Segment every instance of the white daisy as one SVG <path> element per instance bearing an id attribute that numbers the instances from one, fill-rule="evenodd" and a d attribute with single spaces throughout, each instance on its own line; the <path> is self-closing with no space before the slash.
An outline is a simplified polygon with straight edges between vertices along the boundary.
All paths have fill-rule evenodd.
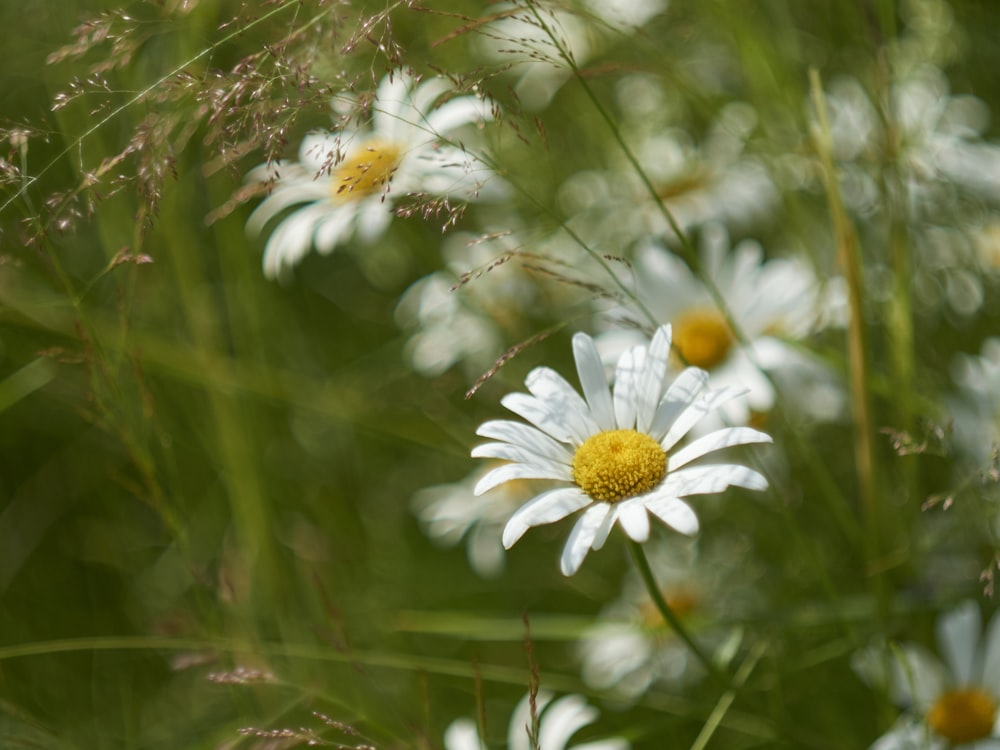
<path id="1" fill-rule="evenodd" d="M 577 750 L 628 750 L 630 744 L 622 738 L 612 738 L 573 745 L 569 744 L 574 734 L 582 728 L 595 722 L 599 717 L 599 712 L 580 695 L 567 695 L 555 700 L 549 691 L 541 690 L 535 698 L 539 721 L 537 746 L 546 750 L 566 750 L 571 747 Z M 451 723 L 445 732 L 444 745 L 446 750 L 486 750 L 475 723 L 468 719 L 459 719 Z M 530 698 L 526 694 L 515 709 L 510 720 L 507 746 L 508 750 L 529 750 L 534 746 L 528 736 L 531 720 Z"/>
<path id="2" fill-rule="evenodd" d="M 761 474 L 739 464 L 688 465 L 693 461 L 724 447 L 772 441 L 766 434 L 744 427 L 718 429 L 680 448 L 680 442 L 699 419 L 745 392 L 741 388 L 705 389 L 708 373 L 696 367 L 687 368 L 671 384 L 666 382 L 672 330 L 667 324 L 656 331 L 649 345 L 632 347 L 618 360 L 613 392 L 609 391 L 603 365 L 593 340 L 581 332 L 573 337 L 574 355 L 584 398 L 556 372 L 544 366 L 532 370 L 525 381 L 530 394 L 514 393 L 502 398 L 502 404 L 531 424 L 498 419 L 482 424 L 477 434 L 499 441 L 476 446 L 471 455 L 510 461 L 490 471 L 475 487 L 476 496 L 514 479 L 554 479 L 570 484 L 538 495 L 515 512 L 505 526 L 502 541 L 508 550 L 530 527 L 558 521 L 579 510 L 584 511 L 571 532 L 561 558 L 563 575 L 575 574 L 589 550 L 602 547 L 616 522 L 634 542 L 646 542 L 650 532 L 649 513 L 683 534 L 694 535 L 699 527 L 697 516 L 682 497 L 720 492 L 731 485 L 762 491 L 768 483 Z"/>
<path id="3" fill-rule="evenodd" d="M 888 679 L 894 701 L 911 712 L 871 746 L 873 750 L 941 750 L 956 746 L 968 747 L 972 750 L 995 750 L 1000 748 L 1000 715 L 997 710 L 1000 699 L 1000 617 L 994 616 L 983 639 L 980 611 L 975 602 L 967 601 L 941 617 L 937 624 L 937 640 L 944 662 L 915 644 L 904 644 L 893 650 L 893 670 Z M 862 654 L 855 664 L 858 670 L 879 682 L 879 656 L 870 652 Z"/>
<path id="4" fill-rule="evenodd" d="M 380 236 L 392 218 L 395 198 L 415 193 L 466 200 L 475 197 L 492 173 L 459 143 L 445 143 L 443 139 L 462 126 L 491 119 L 490 104 L 473 96 L 456 97 L 434 106 L 450 89 L 443 78 L 432 78 L 420 84 L 406 71 L 397 71 L 384 78 L 375 93 L 370 127 L 334 132 L 313 132 L 303 140 L 297 160 L 259 166 L 248 175 L 249 180 L 275 183 L 271 193 L 250 216 L 246 227 L 251 234 L 260 234 L 271 220 L 292 206 L 303 206 L 282 219 L 273 230 L 264 248 L 264 271 L 270 278 L 297 264 L 312 246 L 324 255 L 355 236 L 368 243 Z"/>
<path id="5" fill-rule="evenodd" d="M 748 391 L 748 399 L 729 402 L 720 413 L 729 424 L 747 424 L 752 412 L 765 413 L 775 405 L 775 388 L 762 369 L 795 385 L 782 392 L 815 418 L 832 419 L 841 413 L 845 400 L 830 371 L 792 343 L 829 322 L 829 310 L 839 288 L 835 283 L 824 289 L 809 266 L 795 259 L 774 259 L 764 262 L 761 245 L 747 239 L 730 251 L 727 233 L 720 226 L 712 226 L 703 231 L 702 268 L 726 301 L 735 324 L 746 337 L 746 344 L 738 341 L 707 287 L 679 257 L 659 245 L 648 244 L 639 250 L 634 261 L 634 293 L 658 322 L 673 322 L 673 344 L 682 362 L 708 370 L 712 387 L 744 386 Z M 624 347 L 633 345 L 642 338 L 641 327 L 648 323 L 632 302 L 608 314 L 623 326 L 623 330 L 611 330 L 597 337 L 598 345 L 606 361 L 613 360 Z"/>

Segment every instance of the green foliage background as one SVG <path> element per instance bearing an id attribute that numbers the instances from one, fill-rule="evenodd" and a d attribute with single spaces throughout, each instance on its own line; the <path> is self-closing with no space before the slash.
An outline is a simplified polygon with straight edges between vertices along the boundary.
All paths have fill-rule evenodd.
<path id="1" fill-rule="evenodd" d="M 107 50 L 97 47 L 81 60 L 45 63 L 81 20 L 105 8 L 98 3 L 6 3 L 0 11 L 0 114 L 7 129 L 28 121 L 37 128 L 25 150 L 10 142 L 8 160 L 38 179 L 21 192 L 9 182 L 0 198 L 0 746 L 92 749 L 266 747 L 267 737 L 240 737 L 239 728 L 312 728 L 327 738 L 357 745 L 312 714 L 316 711 L 357 728 L 377 748 L 440 747 L 444 726 L 484 703 L 490 740 L 502 747 L 509 709 L 530 683 L 525 616 L 542 684 L 559 691 L 588 692 L 577 675 L 573 641 L 618 589 L 629 562 L 619 539 L 566 580 L 556 566 L 565 528 L 538 529 L 518 544 L 502 577 L 487 582 L 469 571 L 463 548 L 440 549 L 423 536 L 409 506 L 415 490 L 466 476 L 477 424 L 499 414 L 498 396 L 521 387 L 525 373 L 540 362 L 570 373 L 568 328 L 511 361 L 469 401 L 462 396 L 471 383 L 457 368 L 431 381 L 404 367 L 404 338 L 392 317 L 397 299 L 414 280 L 439 268 L 440 227 L 416 220 L 396 221 L 376 253 L 311 254 L 285 285 L 264 279 L 259 244 L 245 235 L 246 205 L 210 224 L 205 215 L 229 201 L 245 170 L 263 160 L 259 150 L 222 169 L 202 123 L 175 154 L 154 216 L 144 217 L 141 196 L 129 179 L 69 227 L 46 226 L 42 242 L 26 243 L 48 196 L 80 183 L 82 170 L 119 151 L 143 116 L 175 102 L 139 101 L 95 128 L 90 95 L 52 112 L 53 98 Z M 759 586 L 770 604 L 745 626 L 764 647 L 755 679 L 723 716 L 713 747 L 864 747 L 892 722 L 894 713 L 849 670 L 848 656 L 877 632 L 868 564 L 857 541 L 831 529 L 829 507 L 816 500 L 835 484 L 857 516 L 850 424 L 815 428 L 808 440 L 826 475 L 791 462 L 789 475 L 813 477 L 777 503 L 740 496 L 702 516 L 704 529 L 754 529 Z M 702 124 L 735 92 L 754 105 L 775 152 L 794 145 L 785 135 L 804 119 L 810 66 L 824 77 L 875 67 L 881 39 L 902 23 L 894 2 L 674 2 L 641 44 L 607 53 L 618 65 L 654 64 Z M 108 74 L 116 107 L 191 59 L 191 71 L 228 70 L 294 23 L 325 12 L 343 14 L 342 38 L 385 6 L 296 4 L 226 41 L 230 16 L 246 19 L 280 8 L 201 3 L 188 12 L 150 3 L 128 9 L 145 35 L 130 63 Z M 884 561 L 893 605 L 884 623 L 890 634 L 929 641 L 934 612 L 958 596 L 982 590 L 973 569 L 927 593 L 918 571 L 934 543 L 920 536 L 920 500 L 954 483 L 944 457 L 895 457 L 887 440 L 879 443 L 880 472 L 913 484 L 907 496 L 891 500 L 886 521 L 903 557 Z M 512 179 L 545 197 L 582 161 L 602 162 L 606 128 L 571 82 L 544 117 L 545 163 L 526 157 L 542 139 L 496 144 Z M 620 733 L 640 748 L 689 747 L 717 707 L 718 691 L 708 682 L 683 693 L 653 692 L 627 712 L 608 703 L 592 736 Z M 948 74 L 953 90 L 973 92 L 1000 113 L 998 7 L 985 0 L 956 0 L 950 4 L 967 46 Z M 976 350 L 1000 319 L 995 282 L 987 280 L 986 302 L 975 322 L 924 315 L 915 342 L 916 391 L 942 388 L 950 353 Z M 464 42 L 432 45 L 456 27 L 453 17 L 392 5 L 393 31 L 408 64 L 453 72 L 468 64 Z M 726 91 L 697 91 L 678 60 L 708 42 L 725 45 L 735 62 Z M 317 70 L 375 81 L 392 62 L 369 41 L 343 58 L 319 37 Z M 921 405 L 894 403 L 877 345 L 878 425 L 917 424 Z M 783 206 L 780 231 L 807 237 L 825 211 L 825 198 Z M 288 151 L 309 128 L 328 121 L 319 96 L 291 120 Z M 267 671 L 274 680 L 233 685 L 208 678 L 241 667 Z M 958 540 L 990 565 L 990 538 L 972 535 Z M 604 102 L 613 100 L 611 77 L 594 76 L 593 89 Z M 883 315 L 873 309 L 869 322 L 877 341 L 887 335 Z M 975 519 L 984 513 L 978 496 L 954 510 Z M 455 1 L 435 9 L 477 15 L 478 5 Z M 523 321 L 522 339 L 559 320 Z M 780 445 L 787 427 L 778 420 L 767 427 Z M 832 234 L 802 243 L 830 249 Z M 827 351 L 843 346 L 830 334 Z"/>

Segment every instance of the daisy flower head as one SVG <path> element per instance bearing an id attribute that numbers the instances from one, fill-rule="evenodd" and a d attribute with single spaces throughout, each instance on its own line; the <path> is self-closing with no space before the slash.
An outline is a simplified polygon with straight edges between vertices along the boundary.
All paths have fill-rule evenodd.
<path id="1" fill-rule="evenodd" d="M 708 371 L 712 387 L 744 386 L 748 398 L 729 401 L 719 413 L 728 424 L 747 424 L 753 412 L 766 414 L 773 406 L 777 395 L 771 377 L 789 387 L 781 391 L 814 418 L 832 419 L 839 415 L 845 402 L 832 374 L 816 360 L 807 357 L 793 342 L 826 325 L 837 323 L 836 302 L 839 287 L 836 281 L 823 286 L 805 263 L 794 259 L 778 258 L 765 261 L 762 246 L 748 239 L 731 249 L 726 230 L 715 224 L 702 231 L 701 267 L 726 302 L 732 321 L 745 338 L 740 341 L 706 285 L 680 258 L 659 244 L 648 244 L 639 249 L 634 262 L 632 287 L 640 306 L 628 301 L 606 315 L 619 326 L 601 334 L 596 341 L 607 362 L 641 339 L 645 318 L 640 309 L 648 310 L 656 320 L 673 322 L 673 344 L 678 361 Z M 707 419 L 703 426 L 722 423 Z"/>
<path id="2" fill-rule="evenodd" d="M 501 539 L 507 550 L 531 527 L 555 522 L 582 510 L 562 553 L 561 573 L 573 576 L 591 549 L 601 549 L 616 522 L 634 542 L 646 542 L 650 533 L 649 514 L 689 537 L 699 531 L 698 517 L 683 497 L 720 492 L 731 485 L 759 491 L 768 487 L 762 474 L 740 464 L 689 464 L 716 450 L 742 444 L 772 442 L 768 435 L 746 427 L 720 428 L 681 447 L 681 441 L 701 418 L 745 392 L 740 388 L 706 389 L 707 372 L 691 366 L 667 383 L 667 371 L 671 345 L 671 327 L 665 324 L 656 331 L 649 344 L 630 347 L 617 362 L 613 392 L 609 388 L 603 364 L 593 340 L 580 332 L 573 337 L 573 349 L 583 397 L 553 369 L 538 366 L 526 376 L 528 392 L 508 394 L 501 403 L 530 424 L 497 419 L 482 424 L 476 434 L 495 440 L 473 448 L 472 456 L 509 461 L 490 471 L 474 487 L 477 496 L 514 479 L 551 479 L 567 485 L 543 492 L 520 507 L 508 520 Z"/>
<path id="3" fill-rule="evenodd" d="M 984 635 L 979 608 L 975 602 L 967 601 L 938 619 L 936 632 L 942 660 L 915 644 L 903 644 L 896 649 L 888 682 L 894 702 L 908 710 L 908 714 L 870 747 L 874 750 L 941 750 L 958 746 L 978 750 L 995 750 L 1000 748 L 1000 617 L 994 616 Z M 886 682 L 879 673 L 880 658 L 876 652 L 864 652 L 855 660 L 855 668 L 873 682 Z"/>
<path id="4" fill-rule="evenodd" d="M 507 746 L 508 750 L 529 750 L 533 747 L 539 747 L 545 750 L 627 750 L 631 745 L 624 739 L 617 737 L 583 743 L 570 744 L 573 736 L 583 727 L 593 724 L 599 717 L 599 711 L 588 703 L 583 696 L 573 694 L 554 699 L 553 693 L 541 689 L 535 698 L 536 709 L 539 717 L 537 744 L 533 744 L 527 732 L 532 725 L 530 695 L 525 695 L 516 707 L 510 719 Z M 474 721 L 462 718 L 451 723 L 445 732 L 444 743 L 445 750 L 487 750 Z"/>
<path id="5" fill-rule="evenodd" d="M 297 160 L 262 165 L 249 172 L 248 180 L 273 184 L 270 194 L 249 217 L 246 230 L 253 235 L 262 234 L 269 223 L 290 208 L 299 207 L 279 220 L 265 244 L 263 263 L 266 276 L 274 277 L 299 263 L 312 247 L 324 255 L 355 237 L 369 243 L 378 238 L 392 219 L 397 198 L 412 195 L 469 200 L 477 196 L 493 174 L 459 143 L 446 141 L 460 127 L 490 120 L 493 112 L 488 102 L 474 96 L 460 96 L 441 101 L 451 87 L 439 76 L 422 82 L 406 71 L 393 71 L 382 80 L 374 95 L 370 125 L 333 132 L 312 132 L 303 139 Z"/>

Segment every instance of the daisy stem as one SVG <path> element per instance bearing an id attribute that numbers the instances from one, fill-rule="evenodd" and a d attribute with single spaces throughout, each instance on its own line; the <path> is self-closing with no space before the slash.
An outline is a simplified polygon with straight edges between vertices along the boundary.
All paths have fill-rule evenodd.
<path id="1" fill-rule="evenodd" d="M 652 601 L 667 623 L 701 663 L 711 677 L 728 691 L 735 689 L 729 677 L 722 672 L 719 668 L 691 636 L 666 601 L 655 579 L 647 558 L 640 543 L 629 539 L 629 547 L 633 561 L 646 587 Z"/>
<path id="2" fill-rule="evenodd" d="M 734 677 L 732 687 L 721 696 L 690 750 L 703 750 L 719 727 L 723 719 L 735 700 L 737 689 L 744 684 L 764 654 L 766 648 L 765 644 L 760 643 L 744 661 L 737 671 Z"/>

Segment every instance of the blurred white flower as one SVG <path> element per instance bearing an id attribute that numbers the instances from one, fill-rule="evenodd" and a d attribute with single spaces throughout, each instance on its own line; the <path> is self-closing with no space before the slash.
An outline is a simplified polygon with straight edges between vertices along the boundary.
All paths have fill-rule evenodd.
<path id="1" fill-rule="evenodd" d="M 337 132 L 314 132 L 303 138 L 298 160 L 262 165 L 249 172 L 248 180 L 274 183 L 270 194 L 249 217 L 246 230 L 253 235 L 261 234 L 271 221 L 293 206 L 302 206 L 278 221 L 265 245 L 263 263 L 266 276 L 274 277 L 297 264 L 312 247 L 325 254 L 356 236 L 369 244 L 380 236 L 393 217 L 394 204 L 399 197 L 416 194 L 467 200 L 476 197 L 493 175 L 486 166 L 459 143 L 445 142 L 461 126 L 484 122 L 492 117 L 490 104 L 474 96 L 462 96 L 441 101 L 451 86 L 441 77 L 420 83 L 406 71 L 395 71 L 384 78 L 374 95 L 371 126 Z"/>
<path id="2" fill-rule="evenodd" d="M 951 96 L 945 74 L 935 66 L 923 65 L 890 84 L 886 107 L 894 130 L 887 131 L 878 105 L 856 79 L 842 79 L 834 82 L 826 97 L 835 155 L 845 173 L 845 199 L 852 208 L 863 211 L 875 210 L 879 192 L 876 187 L 885 153 L 897 154 L 896 163 L 901 167 L 909 207 L 914 217 L 932 216 L 954 206 L 956 189 L 993 202 L 1000 201 L 1000 146 L 981 140 L 990 116 L 987 104 L 972 95 Z"/>
<path id="3" fill-rule="evenodd" d="M 646 586 L 636 571 L 630 570 L 623 582 L 621 596 L 602 610 L 597 623 L 582 635 L 578 650 L 582 664 L 582 677 L 590 687 L 600 690 L 611 690 L 628 701 L 634 700 L 656 683 L 678 685 L 702 678 L 704 671 L 702 665 L 666 623 L 651 600 Z M 653 573 L 669 606 L 697 640 L 717 651 L 730 633 L 712 626 L 712 621 L 723 611 L 733 613 L 747 607 L 747 592 L 735 590 L 731 582 L 751 578 L 747 566 L 751 551 L 740 540 L 729 537 L 703 550 L 693 544 L 661 543 L 650 547 L 647 556 Z"/>
<path id="4" fill-rule="evenodd" d="M 464 233 L 456 233 L 444 241 L 442 252 L 446 267 L 415 282 L 402 296 L 396 310 L 396 319 L 401 328 L 411 331 L 405 354 L 416 371 L 427 376 L 437 376 L 459 362 L 465 364 L 468 374 L 477 376 L 494 363 L 506 347 L 504 334 L 505 324 L 515 325 L 536 300 L 536 287 L 523 269 L 521 260 L 516 257 L 521 251 L 509 233 L 474 236 Z"/>
<path id="5" fill-rule="evenodd" d="M 980 466 L 991 460 L 993 452 L 1000 448 L 1000 338 L 993 337 L 984 341 L 979 355 L 958 354 L 951 365 L 951 376 L 958 386 L 958 390 L 947 398 L 947 407 L 953 422 L 953 433 L 955 442 L 972 462 Z"/>
<path id="6" fill-rule="evenodd" d="M 463 480 L 450 484 L 439 485 L 423 489 L 414 496 L 412 506 L 429 537 L 442 546 L 454 546 L 465 539 L 469 564 L 476 573 L 485 578 L 493 578 L 504 570 L 505 554 L 501 541 L 502 529 L 511 515 L 530 495 L 531 490 L 527 483 L 511 482 L 486 495 L 476 496 L 473 492 L 475 486 L 488 470 L 478 469 Z"/>
<path id="7" fill-rule="evenodd" d="M 516 479 L 553 479 L 569 485 L 544 492 L 520 507 L 506 523 L 502 541 L 508 550 L 530 527 L 558 521 L 577 511 L 584 510 L 570 534 L 561 558 L 561 570 L 566 576 L 576 573 L 590 549 L 601 549 L 616 522 L 634 542 L 646 542 L 650 532 L 649 513 L 683 534 L 694 535 L 700 526 L 693 510 L 681 497 L 718 493 L 731 486 L 765 490 L 768 482 L 761 474 L 739 464 L 688 464 L 708 454 L 730 446 L 772 441 L 765 433 L 745 427 L 721 428 L 679 448 L 680 442 L 701 418 L 745 392 L 735 385 L 718 390 L 706 390 L 707 373 L 696 367 L 687 368 L 671 383 L 666 380 L 672 332 L 668 324 L 658 329 L 649 344 L 629 348 L 618 361 L 612 393 L 609 389 L 602 362 L 591 338 L 579 332 L 572 339 L 578 375 L 585 397 L 581 397 L 563 377 L 545 366 L 531 370 L 525 382 L 530 394 L 514 393 L 502 398 L 502 404 L 531 424 L 499 419 L 482 424 L 476 434 L 499 441 L 476 446 L 471 455 L 511 462 L 489 471 L 474 488 L 477 495 Z"/>
<path id="8" fill-rule="evenodd" d="M 650 127 L 648 121 L 655 113 L 646 115 L 635 133 L 626 132 L 642 170 L 657 195 L 653 198 L 648 186 L 629 163 L 604 171 L 587 170 L 572 176 L 560 187 L 560 203 L 571 216 L 569 224 L 585 237 L 599 239 L 612 252 L 619 253 L 630 244 L 657 238 L 674 245 L 676 235 L 663 210 L 667 209 L 681 230 L 686 232 L 710 222 L 721 222 L 732 228 L 743 229 L 771 220 L 778 203 L 779 193 L 764 163 L 745 153 L 746 144 L 756 126 L 757 119 L 754 110 L 745 103 L 735 102 L 724 107 L 702 141 L 698 141 L 684 128 L 665 124 L 660 127 Z"/>
<path id="9" fill-rule="evenodd" d="M 586 699 L 579 695 L 567 695 L 554 700 L 552 693 L 541 689 L 535 698 L 539 720 L 537 746 L 546 750 L 627 750 L 631 745 L 624 739 L 618 737 L 570 745 L 573 735 L 584 727 L 594 723 L 599 717 L 599 710 L 587 704 Z M 475 722 L 468 719 L 458 719 L 451 723 L 445 733 L 444 742 L 445 750 L 486 750 L 486 745 L 481 739 Z M 525 695 L 514 710 L 510 720 L 507 745 L 507 750 L 531 750 L 534 745 L 527 734 L 532 722 L 529 695 Z"/>
<path id="10" fill-rule="evenodd" d="M 566 55 L 577 65 L 585 64 L 606 40 L 608 32 L 629 33 L 666 8 L 668 0 L 585 0 L 583 9 L 575 10 L 565 5 L 551 5 L 534 0 L 495 3 L 487 7 L 487 16 L 494 19 L 478 29 L 478 48 L 481 55 L 494 62 L 509 65 L 517 78 L 514 90 L 523 106 L 532 112 L 544 109 L 572 74 Z"/>
<path id="11" fill-rule="evenodd" d="M 781 391 L 795 407 L 816 418 L 833 419 L 840 415 L 844 404 L 842 392 L 828 369 L 792 343 L 831 321 L 830 309 L 837 309 L 839 283 L 828 283 L 825 289 L 810 268 L 798 259 L 764 259 L 761 246 L 746 239 L 730 251 L 728 235 L 720 226 L 705 227 L 700 258 L 703 272 L 715 283 L 746 343 L 738 341 L 707 287 L 678 256 L 658 245 L 648 244 L 641 248 L 634 259 L 633 288 L 639 301 L 658 323 L 672 322 L 673 343 L 685 363 L 708 371 L 712 387 L 742 386 L 749 391 L 746 399 L 730 401 L 719 413 L 731 424 L 747 424 L 752 412 L 767 412 L 775 405 L 775 388 L 762 369 L 789 386 Z M 605 362 L 614 361 L 624 347 L 632 346 L 643 337 L 641 329 L 650 323 L 633 300 L 607 314 L 623 327 L 600 334 L 596 340 Z M 718 424 L 708 419 L 701 427 Z"/>
<path id="12" fill-rule="evenodd" d="M 884 661 L 878 649 L 861 652 L 854 659 L 855 669 L 869 682 L 888 687 L 895 702 L 907 711 L 907 715 L 871 746 L 872 750 L 938 750 L 958 746 L 979 750 L 995 750 L 1000 747 L 1000 716 L 997 711 L 1000 698 L 1000 617 L 994 616 L 984 635 L 978 604 L 968 600 L 939 618 L 937 624 L 937 641 L 943 661 L 916 644 L 902 644 L 893 648 L 890 655 L 892 670 L 887 676 L 882 668 Z"/>

